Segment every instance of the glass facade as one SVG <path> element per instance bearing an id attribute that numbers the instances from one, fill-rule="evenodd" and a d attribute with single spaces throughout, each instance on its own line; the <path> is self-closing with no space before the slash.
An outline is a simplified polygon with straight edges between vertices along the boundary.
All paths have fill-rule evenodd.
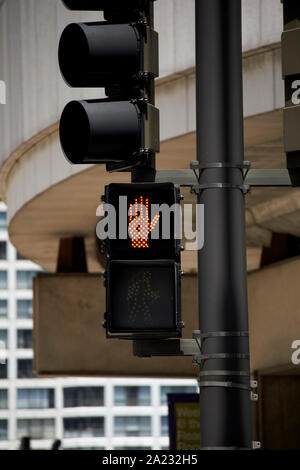
<path id="1" fill-rule="evenodd" d="M 8 362 L 9 361 L 4 360 L 0 360 L 0 379 L 5 379 L 7 378 Z"/>
<path id="2" fill-rule="evenodd" d="M 144 436 L 151 436 L 151 416 L 120 416 L 114 418 L 114 434 L 117 436 L 124 436 L 128 437 L 135 436 L 133 437 Z"/>
<path id="3" fill-rule="evenodd" d="M 17 394 L 17 405 L 18 409 L 42 409 L 53 408 L 55 407 L 54 398 L 54 389 L 18 389 Z"/>
<path id="4" fill-rule="evenodd" d="M 30 329 L 21 329 L 17 331 L 17 348 L 20 349 L 32 349 L 32 330 Z"/>
<path id="5" fill-rule="evenodd" d="M 0 299 L 0 319 L 3 318 L 7 318 L 8 314 L 8 303 L 7 299 Z"/>
<path id="6" fill-rule="evenodd" d="M 64 401 L 64 407 L 79 407 L 100 406 L 104 406 L 104 391 L 103 387 L 68 387 L 63 389 Z"/>
<path id="7" fill-rule="evenodd" d="M 8 349 L 8 339 L 7 330 L 1 329 L 0 332 L 0 348 L 3 349 Z"/>
<path id="8" fill-rule="evenodd" d="M 64 421 L 64 438 L 90 437 L 100 437 L 104 436 L 104 417 L 79 417 L 75 418 L 64 418 L 63 423 Z"/>
<path id="9" fill-rule="evenodd" d="M 32 281 L 33 277 L 35 277 L 37 273 L 36 271 L 27 270 L 25 271 L 21 270 L 16 272 L 16 285 L 17 289 L 32 289 Z"/>
<path id="10" fill-rule="evenodd" d="M 8 425 L 8 421 L 5 419 L 0 419 L 0 440 L 7 440 Z"/>
<path id="11" fill-rule="evenodd" d="M 0 211 L 0 230 L 6 230 L 7 228 L 7 216 L 5 211 Z"/>
<path id="12" fill-rule="evenodd" d="M 17 302 L 17 318 L 22 319 L 31 319 L 32 317 L 33 312 L 32 301 L 31 299 L 18 299 Z"/>
<path id="13" fill-rule="evenodd" d="M 33 439 L 55 439 L 55 419 L 17 419 L 17 435 L 19 440 L 23 437 L 29 437 Z"/>
<path id="14" fill-rule="evenodd" d="M 149 386 L 116 386 L 114 389 L 114 402 L 115 406 L 150 406 L 151 403 L 150 388 Z"/>
<path id="15" fill-rule="evenodd" d="M 0 260 L 6 260 L 7 258 L 7 245 L 6 241 L 0 241 Z"/>
<path id="16" fill-rule="evenodd" d="M 8 391 L 5 389 L 0 389 L 0 410 L 4 410 L 8 408 Z"/>
<path id="17" fill-rule="evenodd" d="M 161 416 L 161 436 L 167 436 L 169 435 L 169 431 L 168 416 Z"/>
<path id="18" fill-rule="evenodd" d="M 20 378 L 35 378 L 36 376 L 37 375 L 33 373 L 33 363 L 32 359 L 18 359 L 17 362 L 17 377 Z"/>
<path id="19" fill-rule="evenodd" d="M 2 290 L 6 290 L 7 288 L 7 271 L 1 270 L 0 271 L 0 289 Z"/>
<path id="20" fill-rule="evenodd" d="M 16 254 L 16 259 L 19 260 L 26 260 L 26 258 L 21 254 L 17 251 Z"/>

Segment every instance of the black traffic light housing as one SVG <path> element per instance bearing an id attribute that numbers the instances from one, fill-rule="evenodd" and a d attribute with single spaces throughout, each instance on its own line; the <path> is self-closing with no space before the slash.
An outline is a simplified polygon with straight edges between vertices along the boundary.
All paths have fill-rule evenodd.
<path id="1" fill-rule="evenodd" d="M 138 166 L 151 168 L 150 174 L 152 179 L 155 166 L 154 156 L 159 150 L 159 111 L 154 105 L 154 80 L 158 75 L 158 35 L 153 29 L 153 0 L 133 0 L 124 2 L 119 0 L 71 1 L 62 2 L 71 10 L 88 10 L 103 11 L 107 21 L 88 23 L 71 24 L 66 27 L 61 36 L 58 53 L 61 72 L 67 84 L 73 87 L 104 87 L 107 99 L 76 101 L 67 104 L 62 114 L 60 125 L 60 138 L 63 151 L 68 161 L 74 164 L 106 163 L 108 171 L 126 171 Z"/>
<path id="2" fill-rule="evenodd" d="M 73 87 L 104 87 L 109 94 L 109 87 L 121 87 L 120 93 L 129 95 L 134 91 L 139 98 L 140 89 L 143 82 L 148 76 L 157 77 L 159 73 L 158 58 L 158 34 L 148 26 L 139 23 L 121 24 L 113 24 L 109 22 L 96 22 L 92 23 L 72 23 L 65 28 L 60 39 L 58 55 L 61 72 L 67 84 Z"/>
<path id="3" fill-rule="evenodd" d="M 60 140 L 66 157 L 72 164 L 84 164 L 118 162 L 122 162 L 128 166 L 132 165 L 146 153 L 155 153 L 159 151 L 159 110 L 150 104 L 136 101 L 120 101 L 105 99 L 99 100 L 73 101 L 66 105 L 61 117 L 60 126 Z"/>
<path id="4" fill-rule="evenodd" d="M 112 228 L 106 240 L 106 251 L 108 258 L 105 277 L 106 295 L 106 307 L 105 324 L 107 337 L 128 339 L 151 338 L 169 338 L 180 337 L 182 328 L 180 291 L 182 270 L 180 266 L 181 240 L 181 217 L 179 188 L 172 183 L 143 183 L 125 184 L 113 183 L 105 187 L 105 228 Z M 108 232 L 103 230 L 103 235 Z"/>

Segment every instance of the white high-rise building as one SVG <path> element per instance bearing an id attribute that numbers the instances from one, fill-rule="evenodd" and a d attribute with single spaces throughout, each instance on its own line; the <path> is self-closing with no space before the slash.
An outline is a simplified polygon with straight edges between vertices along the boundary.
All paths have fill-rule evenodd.
<path id="1" fill-rule="evenodd" d="M 18 449 L 22 437 L 30 436 L 32 449 L 49 449 L 55 439 L 61 439 L 63 449 L 157 449 L 168 448 L 167 392 L 195 392 L 197 384 L 194 380 L 177 380 L 81 378 L 36 378 L 32 371 L 32 278 L 40 268 L 33 263 L 22 258 L 9 241 L 6 224 L 6 206 L 0 202 L 0 449 Z"/>

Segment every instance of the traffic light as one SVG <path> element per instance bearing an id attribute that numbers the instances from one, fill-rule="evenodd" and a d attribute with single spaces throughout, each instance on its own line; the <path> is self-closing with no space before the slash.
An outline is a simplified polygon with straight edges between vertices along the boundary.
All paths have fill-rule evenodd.
<path id="1" fill-rule="evenodd" d="M 290 170 L 300 170 L 300 74 L 300 5 L 299 1 L 291 0 L 282 0 L 284 13 L 284 31 L 282 35 L 282 71 L 285 82 L 285 107 L 283 111 L 283 123 L 284 147 L 287 157 L 287 166 Z M 296 181 L 296 175 L 295 171 L 290 174 Z"/>
<path id="2" fill-rule="evenodd" d="M 114 209 L 107 212 L 108 226 L 111 230 L 106 241 L 107 266 L 106 271 L 106 310 L 105 321 L 107 337 L 130 338 L 163 338 L 180 337 L 182 328 L 180 298 L 180 222 L 179 189 L 172 184 L 153 184 L 155 171 L 155 155 L 159 150 L 159 112 L 155 105 L 154 79 L 159 75 L 158 58 L 158 36 L 153 27 L 153 0 L 63 0 L 64 5 L 72 10 L 103 11 L 105 21 L 68 25 L 62 33 L 58 51 L 60 70 L 67 84 L 73 87 L 103 87 L 107 98 L 69 102 L 63 111 L 60 123 L 60 137 L 62 148 L 67 159 L 73 164 L 92 163 L 105 163 L 108 171 L 132 171 L 132 184 L 112 184 L 106 187 L 104 202 Z"/>
<path id="3" fill-rule="evenodd" d="M 67 26 L 61 36 L 58 53 L 61 73 L 68 85 L 75 87 L 105 87 L 106 99 L 73 101 L 66 105 L 60 121 L 60 138 L 63 151 L 67 159 L 73 164 L 92 163 L 116 163 L 121 167 L 129 168 L 158 152 L 160 148 L 159 141 L 159 111 L 154 105 L 154 80 L 158 75 L 158 36 L 152 27 L 151 14 L 153 0 L 133 0 L 124 2 L 119 0 L 79 1 L 65 0 L 64 5 L 73 10 L 94 10 L 103 11 L 106 21 L 87 23 L 74 23 Z"/>
<path id="4" fill-rule="evenodd" d="M 180 257 L 181 248 L 180 243 L 181 234 L 180 227 L 180 196 L 178 188 L 173 183 L 138 183 L 136 184 L 111 184 L 106 187 L 105 196 L 106 219 L 100 227 L 108 227 L 108 236 L 106 243 L 108 259 L 105 277 L 106 293 L 106 307 L 105 324 L 108 337 L 113 337 L 134 339 L 139 338 L 165 338 L 180 337 L 182 327 L 180 293 L 181 276 Z"/>

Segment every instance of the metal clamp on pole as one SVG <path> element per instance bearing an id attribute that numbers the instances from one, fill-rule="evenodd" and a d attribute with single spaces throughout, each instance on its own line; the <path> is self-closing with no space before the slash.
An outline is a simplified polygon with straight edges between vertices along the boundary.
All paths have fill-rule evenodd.
<path id="1" fill-rule="evenodd" d="M 249 354 L 245 353 L 211 353 L 209 354 L 201 354 L 194 356 L 193 363 L 195 363 L 201 366 L 202 366 L 204 360 L 205 361 L 211 359 L 244 359 L 248 360 L 250 359 Z"/>
<path id="2" fill-rule="evenodd" d="M 200 389 L 204 387 L 221 387 L 235 389 L 241 389 L 251 391 L 251 387 L 245 384 L 232 382 L 230 381 L 203 381 L 199 380 L 198 382 L 199 386 Z"/>
<path id="3" fill-rule="evenodd" d="M 197 169 L 198 171 L 199 169 L 199 175 L 203 170 L 208 169 L 229 168 L 238 169 L 242 170 L 245 178 L 247 174 L 251 167 L 251 162 L 249 161 L 244 161 L 243 163 L 239 164 L 240 163 L 235 164 L 228 162 L 217 162 L 203 163 L 199 161 L 193 161 L 190 163 L 190 167 L 195 173 Z M 198 178 L 199 180 L 199 176 L 198 174 Z"/>
<path id="4" fill-rule="evenodd" d="M 224 331 L 203 333 L 196 329 L 193 333 L 193 337 L 196 341 L 198 345 L 200 353 L 193 357 L 193 362 L 202 367 L 205 360 L 214 359 L 226 359 L 230 358 L 237 359 L 249 359 L 249 354 L 245 353 L 217 353 L 203 354 L 202 349 L 203 341 L 212 338 L 237 337 L 243 337 L 248 338 L 249 334 L 247 331 Z M 241 389 L 250 391 L 252 393 L 250 381 L 249 384 L 238 383 L 231 381 L 205 380 L 201 378 L 206 377 L 229 376 L 246 377 L 250 378 L 250 374 L 249 370 L 205 370 L 207 371 L 200 370 L 198 375 L 199 377 L 198 381 L 199 387 L 221 387 L 234 389 Z"/>
<path id="5" fill-rule="evenodd" d="M 244 185 L 236 185 L 228 183 L 207 183 L 205 184 L 199 184 L 191 188 L 191 193 L 199 195 L 201 192 L 207 189 L 239 189 L 244 195 L 248 194 L 251 190 L 251 187 L 248 185 L 242 184 Z"/>
<path id="6" fill-rule="evenodd" d="M 197 179 L 198 183 L 197 185 L 193 185 L 191 189 L 192 194 L 200 194 L 202 190 L 209 189 L 238 189 L 242 191 L 245 195 L 249 193 L 251 189 L 250 185 L 245 184 L 239 185 L 228 183 L 216 182 L 218 183 L 209 183 L 201 184 L 200 181 L 201 174 L 204 170 L 209 169 L 240 169 L 243 173 L 243 177 L 244 181 L 251 167 L 251 163 L 247 161 L 240 164 L 235 164 L 227 162 L 217 162 L 203 163 L 196 161 L 190 163 L 190 167 L 193 171 Z"/>
<path id="7" fill-rule="evenodd" d="M 208 332 L 204 333 L 199 330 L 193 330 L 192 335 L 193 338 L 201 345 L 200 349 L 204 340 L 209 338 L 226 337 L 249 337 L 249 332 L 247 331 L 228 331 Z"/>

